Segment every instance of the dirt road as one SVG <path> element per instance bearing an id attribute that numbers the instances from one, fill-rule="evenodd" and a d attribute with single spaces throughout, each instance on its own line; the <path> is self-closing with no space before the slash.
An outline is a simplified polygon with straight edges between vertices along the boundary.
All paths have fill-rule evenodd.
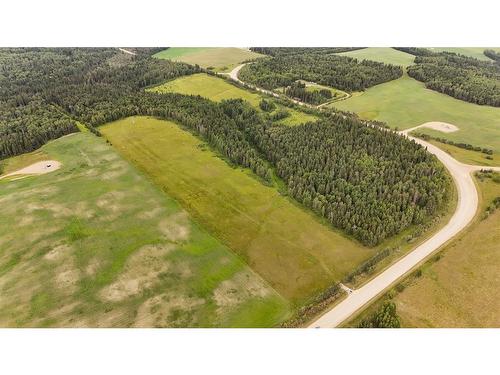
<path id="1" fill-rule="evenodd" d="M 137 54 L 133 52 L 122 48 L 117 48 L 124 53 L 132 55 L 136 55 Z"/>
<path id="2" fill-rule="evenodd" d="M 500 172 L 500 167 L 489 167 L 468 165 L 460 163 L 448 154 L 437 147 L 422 140 L 406 135 L 416 128 L 400 131 L 401 136 L 406 136 L 425 147 L 439 159 L 449 171 L 456 185 L 458 196 L 458 204 L 455 212 L 448 223 L 434 235 L 366 284 L 348 294 L 347 298 L 341 302 L 310 325 L 310 327 L 335 327 L 339 325 L 375 298 L 384 292 L 396 282 L 457 234 L 467 226 L 474 217 L 478 206 L 478 194 L 471 173 L 481 169 L 492 169 Z"/>

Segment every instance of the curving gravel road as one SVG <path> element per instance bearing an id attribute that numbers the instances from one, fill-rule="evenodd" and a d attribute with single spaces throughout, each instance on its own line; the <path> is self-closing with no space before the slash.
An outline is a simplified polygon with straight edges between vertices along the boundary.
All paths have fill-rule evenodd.
<path id="1" fill-rule="evenodd" d="M 461 231 L 471 222 L 475 215 L 478 205 L 478 194 L 471 173 L 483 169 L 500 171 L 500 167 L 493 167 L 469 165 L 461 163 L 439 148 L 423 140 L 407 135 L 412 131 L 428 124 L 424 124 L 401 131 L 398 133 L 413 140 L 425 147 L 441 161 L 451 174 L 457 189 L 458 201 L 456 211 L 445 226 L 430 238 L 357 290 L 352 290 L 342 285 L 343 289 L 348 292 L 347 297 L 341 302 L 308 326 L 317 328 L 336 327 L 346 320 L 363 307 L 390 287 Z M 247 84 L 239 79 L 238 74 L 242 67 L 247 64 L 241 64 L 228 74 L 232 79 L 262 92 L 276 96 L 280 95 L 267 90 Z M 299 104 L 304 105 L 305 103 L 293 100 Z"/>
<path id="2" fill-rule="evenodd" d="M 491 167 L 468 165 L 461 163 L 439 148 L 420 139 L 408 136 L 408 133 L 420 126 L 399 132 L 402 136 L 406 136 L 425 147 L 439 159 L 449 171 L 456 185 L 458 194 L 458 204 L 455 212 L 450 220 L 441 230 L 377 276 L 358 289 L 354 290 L 341 302 L 310 325 L 310 327 L 335 327 L 339 325 L 391 286 L 462 230 L 469 224 L 474 217 L 478 206 L 478 194 L 471 173 L 478 170 L 484 169 L 500 171 L 500 167 Z"/>

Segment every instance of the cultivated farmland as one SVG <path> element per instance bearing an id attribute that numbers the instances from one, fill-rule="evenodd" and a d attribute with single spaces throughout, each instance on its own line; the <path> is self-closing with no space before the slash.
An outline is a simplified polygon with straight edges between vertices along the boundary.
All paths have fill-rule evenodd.
<path id="1" fill-rule="evenodd" d="M 339 280 L 364 260 L 370 257 L 377 250 L 366 248 L 322 223 L 311 213 L 305 211 L 273 188 L 265 186 L 246 170 L 231 167 L 212 152 L 197 138 L 170 122 L 141 117 L 132 117 L 103 126 L 101 131 L 123 155 L 151 177 L 165 192 L 180 202 L 195 219 L 246 261 L 252 268 L 272 285 L 281 295 L 295 302 L 302 301 Z"/>
<path id="2" fill-rule="evenodd" d="M 288 303 L 226 247 L 200 227 L 179 204 L 151 183 L 102 140 L 89 133 L 80 133 L 50 142 L 37 152 L 10 159 L 5 162 L 8 171 L 48 157 L 62 162 L 62 168 L 54 172 L 13 181 L 0 180 L 0 201 L 2 208 L 0 229 L 0 327 L 53 326 L 59 327 L 200 326 L 272 326 L 286 318 L 290 310 Z"/>

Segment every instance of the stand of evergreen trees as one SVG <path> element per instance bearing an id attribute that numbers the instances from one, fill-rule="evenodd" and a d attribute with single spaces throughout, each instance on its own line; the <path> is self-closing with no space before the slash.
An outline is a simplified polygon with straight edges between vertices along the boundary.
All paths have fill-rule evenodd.
<path id="1" fill-rule="evenodd" d="M 489 49 L 487 49 L 483 51 L 483 54 L 493 60 L 497 62 L 498 63 L 500 63 L 500 52 L 496 52 L 496 51 Z"/>
<path id="2" fill-rule="evenodd" d="M 443 93 L 461 100 L 481 105 L 500 106 L 500 64 L 488 61 L 482 61 L 474 58 L 447 52 L 434 52 L 427 49 L 419 48 L 404 47 L 397 49 L 416 55 L 415 64 L 408 67 L 407 70 L 409 76 L 425 83 L 427 88 Z M 496 53 L 494 51 L 484 52 L 492 56 Z"/>
<path id="3" fill-rule="evenodd" d="M 305 80 L 351 92 L 364 90 L 369 87 L 401 77 L 403 72 L 401 67 L 368 60 L 359 61 L 353 58 L 331 54 L 311 53 L 298 53 L 278 55 L 274 57 L 260 59 L 242 68 L 239 74 L 240 78 L 244 81 L 269 90 L 292 85 L 296 80 Z"/>
<path id="4" fill-rule="evenodd" d="M 259 53 L 271 56 L 281 56 L 288 55 L 305 53 L 312 54 L 331 54 L 336 53 L 347 52 L 351 51 L 366 48 L 364 47 L 253 47 L 249 50 Z"/>
<path id="5" fill-rule="evenodd" d="M 78 106 L 96 107 L 95 116 L 103 116 L 98 107 L 110 106 L 105 118 L 119 119 L 131 108 L 116 107 L 114 102 L 130 102 L 130 97 L 145 87 L 182 75 L 194 73 L 200 69 L 186 64 L 154 59 L 147 56 L 151 49 L 136 49 L 137 56 L 128 56 L 128 62 L 116 65 L 116 56 L 123 53 L 116 49 L 106 48 L 5 48 L 0 50 L 0 159 L 34 150 L 50 140 L 78 130 L 76 123 L 60 109 L 62 108 L 71 115 L 78 111 Z M 102 118 L 93 118 L 83 122 L 90 125 L 102 122 Z"/>
<path id="6" fill-rule="evenodd" d="M 2 65 L 1 105 L 3 109 L 0 120 L 1 158 L 37 148 L 46 141 L 77 130 L 72 118 L 85 124 L 98 135 L 98 125 L 132 115 L 147 115 L 175 121 L 205 140 L 223 156 L 235 164 L 249 168 L 265 180 L 270 181 L 275 173 L 285 182 L 290 196 L 367 245 L 373 245 L 413 224 L 417 224 L 432 216 L 444 201 L 449 183 L 443 168 L 434 157 L 417 144 L 394 133 L 371 126 L 353 116 L 328 112 L 321 114 L 319 121 L 292 127 L 275 125 L 266 113 L 261 113 L 242 100 L 229 100 L 218 103 L 199 97 L 172 93 L 162 94 L 143 91 L 144 87 L 183 75 L 198 72 L 199 68 L 179 63 L 138 56 L 119 66 L 107 62 L 115 56 L 116 51 L 107 49 L 75 50 L 13 51 L 22 56 L 19 67 L 12 62 Z M 31 55 L 41 53 L 40 60 Z M 5 77 L 13 78 L 12 85 Z"/>
<path id="7" fill-rule="evenodd" d="M 302 102 L 317 105 L 327 102 L 332 99 L 332 91 L 325 89 L 310 91 L 307 90 L 305 84 L 298 81 L 293 83 L 285 89 L 285 94 L 289 97 L 300 100 Z"/>

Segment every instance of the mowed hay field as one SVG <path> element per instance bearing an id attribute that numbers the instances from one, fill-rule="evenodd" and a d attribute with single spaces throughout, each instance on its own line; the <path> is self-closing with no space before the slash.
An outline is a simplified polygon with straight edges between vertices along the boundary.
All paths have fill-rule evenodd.
<path id="1" fill-rule="evenodd" d="M 485 219 L 481 221 L 482 214 L 495 197 L 500 197 L 500 174 L 496 183 L 492 179 L 476 180 L 480 191 L 481 202 L 479 217 L 467 230 L 443 250 L 441 259 L 434 263 L 424 266 L 422 276 L 417 279 L 394 298 L 403 327 L 500 327 L 500 300 L 497 293 L 500 288 L 500 208 Z"/>
<path id="2" fill-rule="evenodd" d="M 172 122 L 145 117 L 131 117 L 102 126 L 100 130 L 119 152 L 150 176 L 164 191 L 182 204 L 196 220 L 236 253 L 255 271 L 271 284 L 282 296 L 298 304 L 341 279 L 363 261 L 372 256 L 377 249 L 368 249 L 321 223 L 313 214 L 306 211 L 282 195 L 274 188 L 265 186 L 248 171 L 232 167 L 214 153 L 199 139 Z"/>
<path id="3" fill-rule="evenodd" d="M 247 49 L 231 47 L 186 47 L 172 47 L 152 55 L 157 58 L 179 61 L 194 65 L 198 65 L 204 68 L 212 68 L 216 71 L 229 71 L 243 61 L 264 57 L 262 54 L 253 52 Z"/>
<path id="4" fill-rule="evenodd" d="M 392 48 L 386 47 L 370 47 L 357 50 L 347 52 L 339 53 L 338 55 L 348 56 L 351 57 L 356 58 L 359 60 L 370 60 L 390 64 L 401 66 L 405 67 L 412 64 L 414 60 L 415 56 L 407 53 L 396 50 Z"/>
<path id="5" fill-rule="evenodd" d="M 242 99 L 247 101 L 258 110 L 259 108 L 259 103 L 263 97 L 258 94 L 238 87 L 227 82 L 223 79 L 211 76 L 205 73 L 201 73 L 183 77 L 170 81 L 147 90 L 160 93 L 165 92 L 175 92 L 187 95 L 198 95 L 214 101 L 221 101 L 225 99 Z M 290 114 L 290 116 L 279 121 L 276 123 L 292 126 L 316 120 L 316 116 L 311 115 L 291 108 L 285 108 Z M 277 110 L 284 107 L 277 104 Z"/>
<path id="6" fill-rule="evenodd" d="M 364 92 L 343 101 L 335 102 L 329 106 L 342 110 L 356 112 L 362 119 L 383 121 L 393 128 L 406 129 L 428 122 L 435 121 L 447 122 L 457 126 L 461 130 L 451 133 L 445 133 L 425 128 L 420 128 L 419 132 L 460 142 L 468 143 L 476 146 L 485 147 L 500 153 L 500 108 L 478 105 L 462 101 L 426 88 L 424 84 L 409 77 L 405 73 L 403 77 L 368 89 Z"/>
<path id="7" fill-rule="evenodd" d="M 5 164 L 10 168 L 47 156 L 62 163 L 61 169 L 47 174 L 11 181 L 0 180 L 0 203 L 2 210 L 0 221 L 0 327 L 130 327 L 178 326 L 187 327 L 247 327 L 274 326 L 288 316 L 291 307 L 286 301 L 226 247 L 196 224 L 184 210 L 127 162 L 104 140 L 89 133 L 79 133 L 50 142 L 37 152 L 8 160 Z"/>

